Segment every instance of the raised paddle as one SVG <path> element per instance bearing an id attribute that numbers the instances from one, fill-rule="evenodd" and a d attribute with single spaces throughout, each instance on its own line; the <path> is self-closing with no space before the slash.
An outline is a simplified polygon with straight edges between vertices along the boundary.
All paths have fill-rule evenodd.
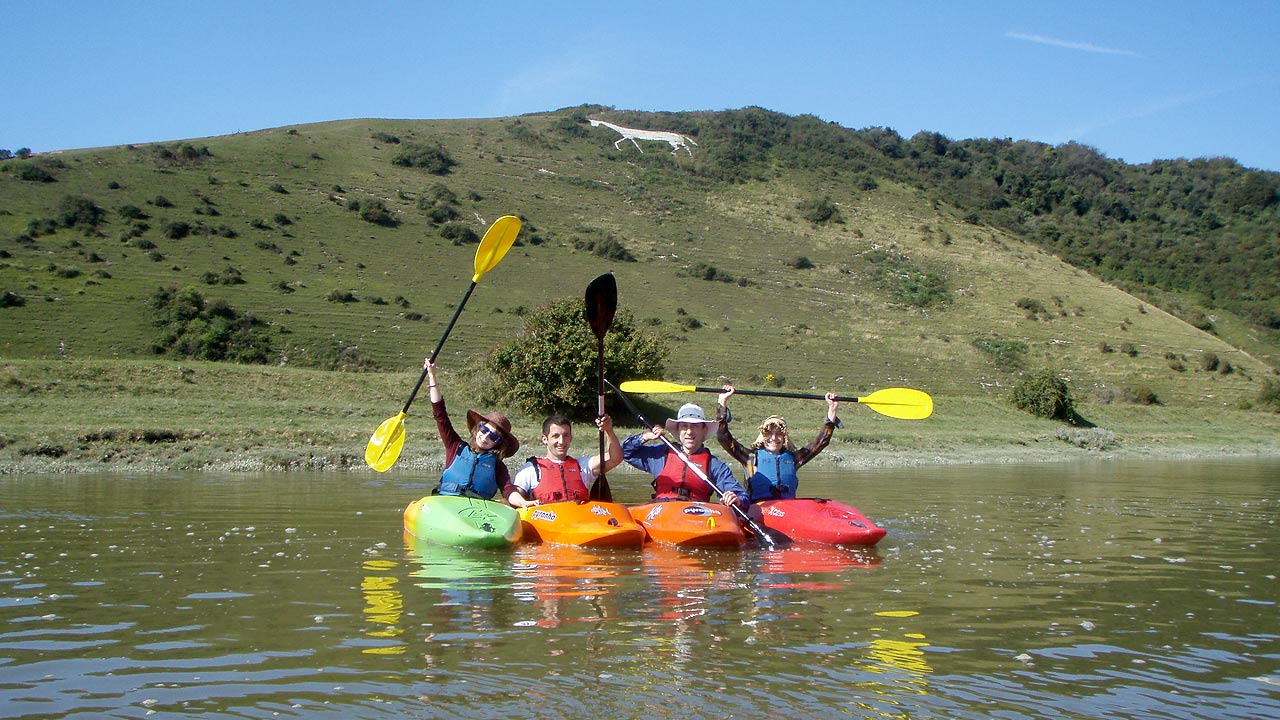
<path id="1" fill-rule="evenodd" d="M 433 362 L 443 346 L 459 316 L 481 277 L 499 263 L 513 244 L 521 229 L 522 222 L 518 217 L 507 215 L 496 219 L 482 238 L 474 259 L 474 273 L 471 283 L 454 312 L 430 358 Z M 377 472 L 384 472 L 392 467 L 400 455 L 405 438 L 404 419 L 427 374 L 425 365 L 401 412 L 385 421 L 375 430 L 368 443 L 365 454 L 366 463 Z"/>
<path id="2" fill-rule="evenodd" d="M 598 403 L 598 417 L 605 416 L 604 377 L 604 344 L 605 336 L 613 321 L 617 307 L 617 289 L 615 277 L 610 272 L 599 276 L 590 282 L 585 291 L 585 311 L 586 319 L 597 339 Z M 604 430 L 599 431 L 599 442 L 600 472 L 589 491 L 589 499 L 607 502 L 612 502 L 611 492 L 606 477 L 605 465 L 606 461 L 605 448 L 606 442 Z"/>
<path id="3" fill-rule="evenodd" d="M 864 397 L 837 396 L 837 401 L 862 403 L 880 414 L 899 419 L 915 420 L 928 418 L 933 412 L 933 399 L 923 391 L 906 388 L 884 388 Z M 639 380 L 623 382 L 621 386 L 622 391 L 644 394 L 683 393 L 687 392 L 722 393 L 724 389 L 683 385 L 662 381 Z M 735 394 L 802 399 L 825 399 L 825 395 L 785 392 L 735 389 Z"/>
<path id="4" fill-rule="evenodd" d="M 693 460 L 685 453 L 681 447 L 671 442 L 664 434 L 659 437 L 666 446 L 679 457 L 694 474 L 710 486 L 713 492 L 720 493 L 719 489 Z M 753 520 L 735 504 L 729 506 L 751 530 L 771 547 L 776 547 L 778 543 L 771 533 Z M 622 400 L 627 407 L 645 428 L 656 427 L 647 420 L 631 402 L 624 392 L 605 379 L 604 383 L 610 387 Z"/>

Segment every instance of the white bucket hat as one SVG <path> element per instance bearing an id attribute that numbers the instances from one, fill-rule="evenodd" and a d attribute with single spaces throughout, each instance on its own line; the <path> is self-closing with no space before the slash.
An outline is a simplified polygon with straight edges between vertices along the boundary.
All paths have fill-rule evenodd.
<path id="1" fill-rule="evenodd" d="M 696 404 L 692 403 L 688 403 L 679 408 L 676 418 L 667 420 L 665 424 L 666 431 L 674 435 L 678 433 L 678 425 L 681 423 L 687 423 L 716 424 L 716 420 L 707 420 L 702 408 Z"/>

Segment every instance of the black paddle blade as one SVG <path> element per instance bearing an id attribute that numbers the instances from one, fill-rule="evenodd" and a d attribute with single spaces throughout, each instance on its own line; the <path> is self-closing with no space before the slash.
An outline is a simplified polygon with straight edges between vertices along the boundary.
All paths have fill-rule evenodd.
<path id="1" fill-rule="evenodd" d="M 597 277 L 589 283 L 585 291 L 586 318 L 598 339 L 602 340 L 612 323 L 617 309 L 617 287 L 615 278 L 610 272 Z"/>

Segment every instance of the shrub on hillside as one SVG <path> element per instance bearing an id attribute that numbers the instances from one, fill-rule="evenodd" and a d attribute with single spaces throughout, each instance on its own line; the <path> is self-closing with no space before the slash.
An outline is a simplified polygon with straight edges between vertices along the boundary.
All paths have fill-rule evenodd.
<path id="1" fill-rule="evenodd" d="M 379 200 L 372 200 L 365 204 L 360 210 L 360 216 L 362 220 L 378 225 L 386 227 L 394 227 L 400 224 L 391 211 Z"/>
<path id="2" fill-rule="evenodd" d="M 990 357 L 999 369 L 1010 372 L 1022 369 L 1029 346 L 1020 341 L 1007 339 L 996 336 L 976 338 L 972 344 L 979 350 Z"/>
<path id="3" fill-rule="evenodd" d="M 1275 413 L 1280 413 L 1280 383 L 1270 378 L 1264 378 L 1260 392 L 1257 399 L 1258 406 Z"/>
<path id="4" fill-rule="evenodd" d="M 392 164 L 399 166 L 422 169 L 431 174 L 440 175 L 448 174 L 457 163 L 447 152 L 442 145 L 407 144 L 392 160 Z"/>
<path id="5" fill-rule="evenodd" d="M 57 211 L 57 220 L 62 227 L 72 228 L 77 227 L 94 228 L 104 219 L 105 211 L 90 198 L 83 196 L 75 196 L 69 195 L 63 197 L 59 203 Z"/>
<path id="6" fill-rule="evenodd" d="M 832 202 L 828 196 L 818 199 L 812 199 L 799 203 L 797 207 L 805 219 L 814 224 L 821 224 L 834 223 L 843 224 L 844 220 L 838 209 Z"/>
<path id="7" fill-rule="evenodd" d="M 481 240 L 481 236 L 467 224 L 462 222 L 450 222 L 441 227 L 440 233 L 442 237 L 452 241 L 453 245 L 458 246 L 466 244 L 478 244 Z"/>
<path id="8" fill-rule="evenodd" d="M 1014 387 L 1011 399 L 1015 407 L 1039 417 L 1070 422 L 1077 416 L 1068 383 L 1065 379 L 1050 371 L 1042 371 L 1025 375 Z"/>
<path id="9" fill-rule="evenodd" d="M 589 419 L 595 416 L 597 380 L 596 374 L 597 340 L 586 320 L 584 301 L 579 298 L 560 300 L 538 308 L 525 316 L 523 325 L 513 340 L 497 346 L 484 357 L 475 373 L 478 386 L 485 388 L 481 400 L 483 404 L 512 408 L 529 415 L 562 412 L 576 419 Z M 631 314 L 622 309 L 616 314 L 605 341 L 605 376 L 615 383 L 634 378 L 660 378 L 669 349 L 659 336 L 637 328 Z"/>
<path id="10" fill-rule="evenodd" d="M 203 295 L 192 287 L 180 289 L 175 286 L 160 289 L 147 300 L 152 324 L 161 330 L 161 338 L 154 347 L 157 353 L 183 358 L 258 364 L 269 362 L 275 355 L 267 324 L 249 313 L 240 313 L 223 300 L 206 301 Z"/>
<path id="11" fill-rule="evenodd" d="M 614 236 L 610 235 L 601 239 L 579 239 L 575 241 L 575 249 L 584 250 L 602 258 L 622 262 L 637 262 L 635 256 L 619 241 Z"/>
<path id="12" fill-rule="evenodd" d="M 0 308 L 20 307 L 26 305 L 26 299 L 22 296 L 14 293 L 8 290 L 0 291 Z"/>

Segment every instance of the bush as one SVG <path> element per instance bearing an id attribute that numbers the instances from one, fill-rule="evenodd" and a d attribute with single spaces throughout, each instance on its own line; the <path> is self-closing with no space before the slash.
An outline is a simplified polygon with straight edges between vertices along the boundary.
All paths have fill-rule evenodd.
<path id="1" fill-rule="evenodd" d="M 440 232 L 441 236 L 451 241 L 456 246 L 460 246 L 466 244 L 477 244 L 481 241 L 481 237 L 476 231 L 466 224 L 461 222 L 450 222 L 441 227 Z"/>
<path id="2" fill-rule="evenodd" d="M 972 344 L 976 348 L 989 356 L 999 369 L 1010 372 L 1022 369 L 1029 346 L 1020 341 L 1006 339 L 994 336 L 975 339 Z"/>
<path id="3" fill-rule="evenodd" d="M 1220 365 L 1220 358 L 1214 353 L 1210 352 L 1205 354 L 1201 357 L 1200 364 L 1201 369 L 1208 372 L 1213 372 L 1217 371 Z"/>
<path id="4" fill-rule="evenodd" d="M 8 290 L 0 291 L 0 308 L 21 307 L 26 304 L 26 299 L 22 296 L 14 293 Z"/>
<path id="5" fill-rule="evenodd" d="M 1149 386 L 1142 385 L 1124 387 L 1121 393 L 1121 397 L 1126 401 L 1134 404 L 1145 405 L 1156 405 L 1161 404 L 1156 394 Z"/>
<path id="6" fill-rule="evenodd" d="M 523 325 L 513 340 L 495 347 L 484 357 L 475 373 L 483 390 L 482 404 L 510 408 L 529 415 L 562 412 L 576 419 L 587 419 L 595 416 L 597 380 L 596 372 L 597 340 L 586 320 L 583 299 L 560 300 L 536 309 L 525 316 Z M 661 377 L 669 349 L 658 335 L 638 329 L 628 311 L 619 310 L 605 340 L 605 377 L 616 383 L 629 379 Z"/>
<path id="7" fill-rule="evenodd" d="M 813 269 L 815 266 L 810 259 L 805 256 L 799 256 L 785 263 L 786 265 L 794 269 Z"/>
<path id="8" fill-rule="evenodd" d="M 1039 417 L 1070 422 L 1076 418 L 1076 412 L 1067 381 L 1051 371 L 1043 371 L 1026 375 L 1015 385 L 1012 396 L 1012 403 L 1018 408 Z"/>
<path id="9" fill-rule="evenodd" d="M 579 239 L 575 241 L 575 249 L 588 251 L 601 258 L 623 262 L 637 262 L 635 256 L 619 241 L 614 236 L 610 235 L 602 239 Z"/>
<path id="10" fill-rule="evenodd" d="M 399 221 L 395 217 L 393 213 L 387 209 L 383 203 L 379 200 L 373 200 L 364 205 L 360 211 L 360 217 L 367 222 L 386 227 L 394 227 L 399 225 Z"/>
<path id="11" fill-rule="evenodd" d="M 275 355 L 267 324 L 249 313 L 241 314 L 223 300 L 206 301 L 202 294 L 193 288 L 171 288 L 157 290 L 148 301 L 152 324 L 162 330 L 162 337 L 155 347 L 157 352 L 181 358 L 260 364 L 268 363 Z"/>
<path id="12" fill-rule="evenodd" d="M 1060 428 L 1054 432 L 1055 438 L 1084 449 L 1103 451 L 1111 448 L 1118 444 L 1115 434 L 1111 431 L 1096 427 L 1094 428 Z"/>
<path id="13" fill-rule="evenodd" d="M 67 228 L 79 227 L 94 228 L 104 219 L 105 211 L 90 198 L 82 196 L 66 196 L 60 201 L 57 211 L 58 223 Z"/>
<path id="14" fill-rule="evenodd" d="M 423 169 L 429 173 L 437 175 L 447 175 L 457 163 L 440 144 L 433 145 L 411 144 L 403 147 L 402 151 L 392 159 L 392 163 L 398 166 Z"/>
<path id="15" fill-rule="evenodd" d="M 349 290 L 344 290 L 334 289 L 325 297 L 329 302 L 346 303 L 350 303 L 359 302 L 358 298 Z"/>
<path id="16" fill-rule="evenodd" d="M 179 221 L 173 222 L 165 221 L 161 226 L 160 231 L 163 236 L 170 239 L 181 239 L 187 237 L 192 232 L 192 226 L 188 223 L 184 221 Z"/>
<path id="17" fill-rule="evenodd" d="M 820 199 L 812 199 L 797 205 L 797 209 L 801 210 L 803 217 L 813 224 L 838 223 L 843 224 L 844 221 L 838 209 L 831 201 L 829 197 L 824 197 Z"/>
<path id="18" fill-rule="evenodd" d="M 1257 405 L 1272 412 L 1280 413 L 1280 383 L 1270 378 L 1264 378 L 1261 390 L 1257 399 Z"/>

